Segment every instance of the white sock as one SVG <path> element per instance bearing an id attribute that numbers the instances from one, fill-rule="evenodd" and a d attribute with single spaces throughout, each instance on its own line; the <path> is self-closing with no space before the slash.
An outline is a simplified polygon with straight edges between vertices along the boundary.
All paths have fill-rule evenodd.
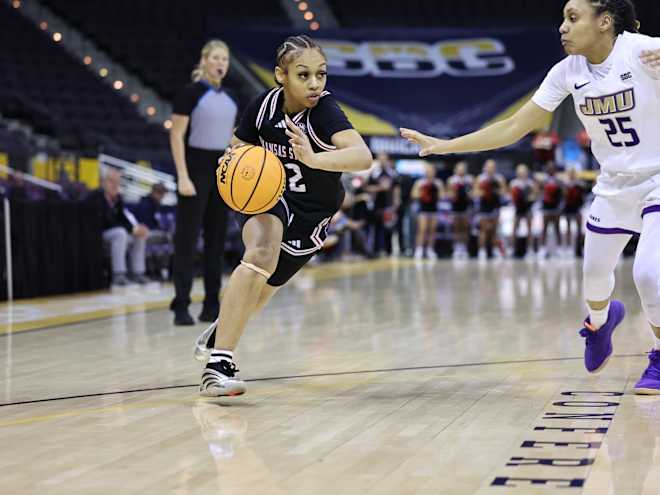
<path id="1" fill-rule="evenodd" d="M 225 361 L 233 362 L 233 351 L 229 350 L 222 350 L 214 349 L 211 354 L 209 361 L 209 363 L 216 363 L 224 360 Z"/>
<path id="2" fill-rule="evenodd" d="M 660 337 L 656 336 L 654 332 L 654 350 L 656 351 L 660 351 Z"/>
<path id="3" fill-rule="evenodd" d="M 607 320 L 610 305 L 609 301 L 607 306 L 601 310 L 595 310 L 589 307 L 590 324 L 596 329 L 600 328 Z"/>

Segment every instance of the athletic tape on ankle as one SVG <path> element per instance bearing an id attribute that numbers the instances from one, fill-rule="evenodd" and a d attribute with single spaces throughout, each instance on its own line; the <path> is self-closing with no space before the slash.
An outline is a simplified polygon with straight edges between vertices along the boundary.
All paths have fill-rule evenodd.
<path id="1" fill-rule="evenodd" d="M 242 260 L 241 259 L 240 264 L 253 271 L 264 277 L 267 281 L 271 276 L 272 275 L 268 272 L 250 263 L 246 262 Z"/>

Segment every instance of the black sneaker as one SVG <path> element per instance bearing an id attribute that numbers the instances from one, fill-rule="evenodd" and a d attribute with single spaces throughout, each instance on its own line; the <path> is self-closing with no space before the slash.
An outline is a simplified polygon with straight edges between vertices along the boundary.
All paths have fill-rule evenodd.
<path id="1" fill-rule="evenodd" d="M 181 309 L 175 311 L 174 321 L 174 325 L 179 326 L 190 326 L 195 324 L 194 320 L 190 314 L 187 309 Z"/>
<path id="2" fill-rule="evenodd" d="M 128 278 L 125 273 L 117 273 L 113 275 L 112 284 L 114 286 L 126 286 L 130 284 L 130 280 Z"/>
<path id="3" fill-rule="evenodd" d="M 198 320 L 202 322 L 206 322 L 210 323 L 214 322 L 218 318 L 219 310 L 219 305 L 210 305 L 204 304 L 202 310 L 198 316 Z"/>
<path id="4" fill-rule="evenodd" d="M 150 282 L 149 278 L 143 274 L 134 274 L 132 278 L 133 281 L 141 285 L 146 284 Z"/>

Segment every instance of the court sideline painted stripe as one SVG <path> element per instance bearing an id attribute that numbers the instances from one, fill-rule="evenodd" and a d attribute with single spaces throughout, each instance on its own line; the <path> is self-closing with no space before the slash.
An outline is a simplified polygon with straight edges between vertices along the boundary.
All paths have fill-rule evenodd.
<path id="1" fill-rule="evenodd" d="M 127 305 L 81 313 L 66 314 L 48 317 L 36 320 L 4 324 L 0 324 L 0 337 L 29 331 L 40 330 L 71 324 L 98 320 L 149 311 L 164 309 L 169 307 L 171 295 L 165 300 L 154 301 Z M 344 262 L 313 267 L 305 271 L 305 274 L 319 281 L 336 279 L 349 276 L 357 276 L 384 270 L 412 265 L 416 262 L 410 260 L 386 259 L 355 263 Z M 200 294 L 196 294 L 192 296 L 193 302 L 201 302 L 204 296 Z M 30 300 L 22 300 L 18 304 L 28 304 Z M 88 297 L 88 293 L 79 293 L 80 297 Z M 39 297 L 35 302 L 48 299 Z M 55 296 L 64 299 L 72 296 Z"/>
<path id="2" fill-rule="evenodd" d="M 444 365 L 432 365 L 413 367 L 405 367 L 393 368 L 317 373 L 246 379 L 245 382 L 254 382 L 312 378 L 377 373 L 384 373 L 427 370 L 436 369 L 449 369 L 453 368 L 521 364 L 582 360 L 583 356 L 578 357 L 568 357 L 502 361 L 473 363 L 464 363 Z M 68 396 L 22 401 L 0 404 L 0 407 L 4 407 L 74 399 L 133 393 L 180 389 L 185 388 L 198 387 L 199 383 L 194 384 L 188 384 L 125 390 Z M 647 352 L 639 354 L 626 354 L 612 355 L 611 358 L 625 358 L 646 356 Z"/>

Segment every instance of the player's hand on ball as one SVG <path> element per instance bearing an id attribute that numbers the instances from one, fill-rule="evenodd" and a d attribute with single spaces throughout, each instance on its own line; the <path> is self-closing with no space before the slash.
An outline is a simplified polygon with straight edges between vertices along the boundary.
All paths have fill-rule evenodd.
<path id="1" fill-rule="evenodd" d="M 315 155 L 308 137 L 286 114 L 285 116 L 285 120 L 287 127 L 285 132 L 289 138 L 289 142 L 292 147 L 296 159 L 314 169 L 314 159 Z"/>
<path id="2" fill-rule="evenodd" d="M 234 151 L 246 145 L 245 143 L 240 142 L 233 145 L 230 145 L 226 147 L 224 152 L 222 156 L 218 159 L 218 165 L 220 165 L 223 161 L 232 159 L 231 158 L 231 156 Z"/>
<path id="3" fill-rule="evenodd" d="M 178 191 L 181 196 L 196 196 L 196 191 L 195 187 L 193 183 L 189 177 L 181 177 L 178 181 L 178 186 L 177 184 Z"/>
<path id="4" fill-rule="evenodd" d="M 660 49 L 655 50 L 646 50 L 641 52 L 640 57 L 641 62 L 652 69 L 656 70 L 660 70 Z"/>
<path id="5" fill-rule="evenodd" d="M 420 147 L 419 157 L 423 157 L 435 154 L 442 154 L 450 152 L 446 147 L 447 141 L 442 140 L 425 135 L 417 131 L 405 128 L 401 128 L 400 131 L 401 136 L 409 142 L 416 144 Z"/>

